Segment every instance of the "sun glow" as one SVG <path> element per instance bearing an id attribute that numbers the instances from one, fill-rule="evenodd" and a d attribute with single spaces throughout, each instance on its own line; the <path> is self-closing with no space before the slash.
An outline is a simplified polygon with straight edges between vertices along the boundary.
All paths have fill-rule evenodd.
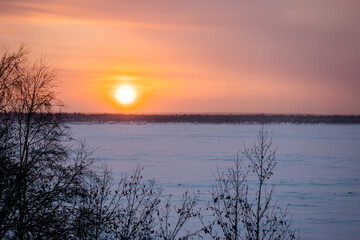
<path id="1" fill-rule="evenodd" d="M 135 100 L 137 95 L 135 90 L 133 86 L 129 85 L 121 85 L 116 89 L 115 94 L 115 96 L 117 100 L 120 104 L 127 105 L 128 105 L 134 102 Z"/>

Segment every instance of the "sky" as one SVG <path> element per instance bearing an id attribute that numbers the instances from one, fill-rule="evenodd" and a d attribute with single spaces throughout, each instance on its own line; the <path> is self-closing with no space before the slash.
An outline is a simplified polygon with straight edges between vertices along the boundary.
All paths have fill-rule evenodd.
<path id="1" fill-rule="evenodd" d="M 121 1 L 117 0 L 41 1 L 17 0 L 11 1 L 0 0 L 0 47 L 15 50 L 24 42 L 31 49 L 32 57 L 45 56 L 48 62 L 57 69 L 59 80 L 56 89 L 68 112 L 103 113 L 273 113 L 328 114 L 360 114 L 360 0 L 306 0 L 300 1 L 278 0 L 270 1 L 166 0 L 141 0 Z M 122 84 L 130 85 L 135 89 L 137 96 L 134 103 L 126 105 L 117 102 L 115 91 Z"/>

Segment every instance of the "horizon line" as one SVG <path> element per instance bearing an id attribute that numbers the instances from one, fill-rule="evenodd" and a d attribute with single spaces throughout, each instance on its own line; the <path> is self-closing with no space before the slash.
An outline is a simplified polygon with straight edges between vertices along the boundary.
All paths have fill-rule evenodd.
<path id="1" fill-rule="evenodd" d="M 117 112 L 119 113 L 103 112 L 79 112 L 73 111 L 75 112 L 62 112 L 60 113 L 69 114 L 75 114 L 96 115 L 100 115 L 98 114 L 105 115 L 150 115 L 148 116 L 155 115 L 165 115 L 163 116 L 170 115 L 225 115 L 223 116 L 230 115 L 277 115 L 298 116 L 360 116 L 360 114 L 341 114 L 333 113 L 329 114 L 313 113 L 252 113 L 230 112 L 197 112 L 199 113 L 193 112 L 173 112 L 161 113 L 163 112 L 158 113 L 154 112 L 155 113 L 125 113 Z"/>

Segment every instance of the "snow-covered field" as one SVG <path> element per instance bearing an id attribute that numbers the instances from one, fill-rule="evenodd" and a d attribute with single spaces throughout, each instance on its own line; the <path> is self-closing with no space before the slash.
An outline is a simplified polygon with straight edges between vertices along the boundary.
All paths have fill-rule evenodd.
<path id="1" fill-rule="evenodd" d="M 295 222 L 293 226 L 299 228 L 302 239 L 357 239 L 360 235 L 360 125 L 305 125 L 277 124 L 264 126 L 273 137 L 273 146 L 278 147 L 277 154 L 278 163 L 271 181 L 275 186 L 275 193 L 274 198 L 278 200 L 278 204 L 284 207 L 290 202 L 289 210 Z M 243 143 L 250 148 L 255 141 L 260 125 L 190 124 L 70 124 L 74 138 L 86 139 L 87 143 L 96 149 L 94 156 L 101 162 L 106 162 L 111 167 L 115 177 L 124 174 L 130 174 L 135 167 L 139 164 L 144 167 L 144 178 L 153 178 L 165 188 L 165 193 L 179 195 L 186 190 L 194 191 L 200 189 L 204 199 L 214 183 L 213 174 L 217 168 L 225 169 L 232 164 L 237 152 L 243 149 Z"/>

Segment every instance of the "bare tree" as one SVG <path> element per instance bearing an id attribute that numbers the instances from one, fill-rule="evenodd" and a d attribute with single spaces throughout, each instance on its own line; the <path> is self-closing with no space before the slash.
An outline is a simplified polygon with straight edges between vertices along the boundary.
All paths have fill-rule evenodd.
<path id="1" fill-rule="evenodd" d="M 26 60 L 26 58 L 28 51 L 25 45 L 23 43 L 16 52 L 11 52 L 5 48 L 0 60 L 0 111 L 4 111 L 9 100 L 13 98 L 11 96 L 12 90 L 12 86 L 22 75 L 23 69 L 23 65 Z"/>
<path id="2" fill-rule="evenodd" d="M 200 231 L 195 231 L 193 232 L 186 230 L 182 232 L 184 225 L 189 222 L 189 220 L 199 216 L 200 212 L 196 209 L 198 198 L 199 191 L 190 197 L 188 190 L 183 194 L 180 206 L 172 206 L 171 201 L 171 195 L 168 197 L 164 208 L 158 208 L 157 213 L 159 224 L 159 229 L 158 238 L 166 240 L 184 239 L 189 239 L 190 237 L 199 236 Z M 176 213 L 176 218 L 172 219 L 172 208 Z M 182 233 L 182 236 L 177 236 Z"/>
<path id="3" fill-rule="evenodd" d="M 25 45 L 21 45 L 17 51 L 11 52 L 5 48 L 0 59 L 0 202 L 11 204 L 14 192 L 14 191 L 7 186 L 13 186 L 14 180 L 12 173 L 12 165 L 11 158 L 15 153 L 15 142 L 13 138 L 13 131 L 15 130 L 11 122 L 8 106 L 8 102 L 12 99 L 12 88 L 14 84 L 19 78 L 21 75 L 23 66 L 22 66 L 25 61 L 27 52 Z M 6 207 L 0 207 L 0 226 L 5 226 L 5 221 L 9 216 L 9 210 L 10 206 Z M 0 238 L 6 230 L 6 228 L 0 228 Z"/>
<path id="4" fill-rule="evenodd" d="M 195 218 L 200 213 L 195 209 L 198 199 L 198 193 L 189 196 L 188 192 L 183 193 L 183 198 L 179 207 L 173 206 L 177 216 L 172 216 L 172 205 L 169 197 L 164 208 L 160 207 L 160 195 L 163 190 L 152 181 L 147 181 L 143 180 L 142 173 L 143 169 L 138 166 L 130 176 L 124 176 L 114 185 L 114 180 L 110 171 L 104 166 L 102 173 L 91 172 L 87 179 L 84 183 L 86 192 L 79 197 L 74 214 L 73 227 L 74 225 L 73 238 L 81 240 L 92 239 L 163 239 L 167 240 L 184 239 L 188 239 L 193 236 L 198 236 L 200 231 L 196 232 L 181 231 L 183 227 L 191 218 Z"/>
<path id="5" fill-rule="evenodd" d="M 85 192 L 79 196 L 78 200 L 75 204 L 76 206 L 76 210 L 73 215 L 73 239 L 86 240 L 113 239 L 113 231 L 112 227 L 116 224 L 116 215 L 121 206 L 121 193 L 118 188 L 114 188 L 113 183 L 113 178 L 111 173 L 106 165 L 104 165 L 100 174 L 92 170 L 86 179 L 83 183 L 84 185 Z M 123 185 L 124 177 L 119 181 L 119 186 Z"/>
<path id="6" fill-rule="evenodd" d="M 207 209 L 212 213 L 214 220 L 207 225 L 201 217 L 200 219 L 203 225 L 203 231 L 214 239 L 234 239 L 232 240 L 242 239 L 244 208 L 247 203 L 248 186 L 246 181 L 247 173 L 242 171 L 242 165 L 243 163 L 238 157 L 235 161 L 235 167 L 228 168 L 227 172 L 222 172 L 218 169 L 215 175 L 216 185 L 211 193 L 210 201 L 207 202 Z"/>
<path id="7" fill-rule="evenodd" d="M 249 239 L 296 239 L 297 237 L 296 232 L 290 229 L 293 221 L 289 216 L 288 209 L 282 210 L 274 203 L 272 201 L 274 186 L 271 186 L 269 191 L 267 187 L 267 182 L 273 174 L 273 171 L 277 163 L 276 160 L 276 149 L 272 149 L 272 140 L 269 136 L 268 132 L 264 130 L 263 125 L 257 136 L 257 143 L 251 148 L 244 147 L 243 155 L 250 161 L 250 169 L 255 175 L 257 179 L 257 189 L 255 193 L 255 198 L 251 201 L 248 199 L 244 214 L 244 221 L 246 229 L 246 238 Z"/>
<path id="8" fill-rule="evenodd" d="M 160 196 L 162 189 L 156 185 L 154 180 L 147 181 L 143 180 L 142 171 L 144 169 L 139 166 L 134 170 L 132 175 L 128 176 L 123 176 L 116 184 L 109 169 L 105 166 L 100 174 L 93 170 L 88 176 L 83 183 L 84 194 L 80 195 L 75 204 L 76 210 L 73 214 L 73 238 L 81 240 L 94 239 L 94 240 L 105 239 L 150 239 L 155 238 L 157 232 L 156 228 L 156 220 L 155 216 L 158 204 L 160 203 Z"/>
<path id="9" fill-rule="evenodd" d="M 251 149 L 244 146 L 243 156 L 249 161 L 248 170 L 243 170 L 243 161 L 238 157 L 235 163 L 235 167 L 228 168 L 227 172 L 220 172 L 219 169 L 215 176 L 217 183 L 211 194 L 211 200 L 207 203 L 207 207 L 212 213 L 214 218 L 212 222 L 206 223 L 201 217 L 200 219 L 203 225 L 203 231 L 214 239 L 251 239 L 255 240 L 266 239 L 295 239 L 299 238 L 298 234 L 290 228 L 293 222 L 286 207 L 283 211 L 272 201 L 274 186 L 269 190 L 267 188 L 267 182 L 273 174 L 273 170 L 276 165 L 275 150 L 272 149 L 272 141 L 269 137 L 267 131 L 262 127 L 257 136 L 257 141 Z M 249 185 L 247 180 L 249 175 L 254 173 L 257 184 L 254 191 L 250 191 Z"/>
<path id="10" fill-rule="evenodd" d="M 1 134 L 2 146 L 6 147 L 6 151 L 1 151 L 1 164 L 0 168 L 1 176 L 0 191 L 1 195 L 0 202 L 0 238 L 5 239 L 56 239 L 66 237 L 69 232 L 68 220 L 72 211 L 72 202 L 79 191 L 79 187 L 89 164 L 84 148 L 80 147 L 79 151 L 75 152 L 67 145 L 72 141 L 68 133 L 68 129 L 61 114 L 54 111 L 60 104 L 53 89 L 56 78 L 54 71 L 41 60 L 31 64 L 26 63 L 26 52 L 22 46 L 15 54 L 5 53 L 2 58 L 2 87 L 0 91 L 3 97 L 2 102 L 3 106 L 1 113 L 4 118 L 1 124 Z"/>
<path id="11" fill-rule="evenodd" d="M 155 219 L 156 209 L 160 201 L 159 197 L 162 191 L 163 190 L 156 185 L 154 180 L 144 181 L 142 174 L 143 169 L 139 165 L 130 177 L 125 177 L 121 182 L 119 189 L 121 205 L 117 212 L 116 218 L 113 227 L 113 231 L 115 239 L 150 239 L 154 237 L 156 233 L 155 226 Z"/>

